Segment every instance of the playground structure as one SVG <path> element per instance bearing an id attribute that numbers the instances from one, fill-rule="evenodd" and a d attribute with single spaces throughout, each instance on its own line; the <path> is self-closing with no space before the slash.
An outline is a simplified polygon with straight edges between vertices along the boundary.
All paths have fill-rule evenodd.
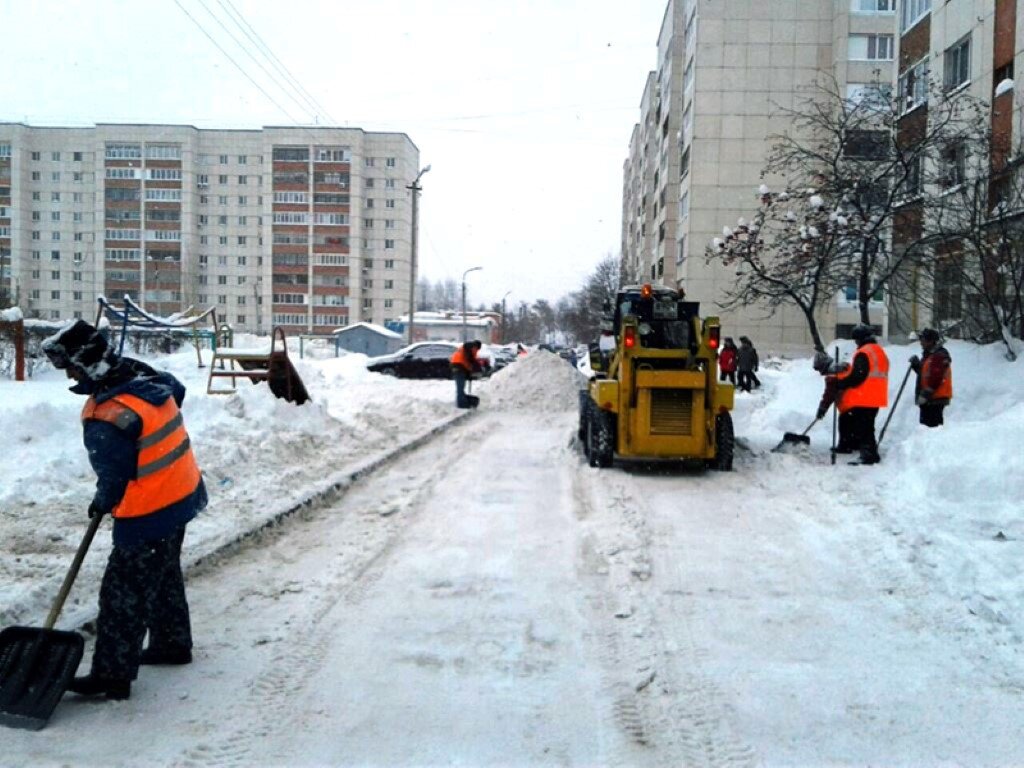
<path id="1" fill-rule="evenodd" d="M 95 326 L 100 328 L 100 322 L 105 316 L 109 323 L 112 337 L 116 333 L 120 333 L 117 354 L 122 356 L 129 329 L 134 329 L 146 334 L 187 335 L 195 348 L 199 368 L 204 367 L 201 351 L 204 342 L 208 342 L 216 354 L 218 330 L 216 308 L 212 307 L 204 311 L 199 311 L 190 306 L 184 311 L 164 318 L 151 314 L 139 306 L 127 295 L 123 298 L 124 306 L 119 309 L 102 295 L 97 298 L 98 308 Z M 205 322 L 210 327 L 202 328 L 198 327 Z"/>
<path id="2" fill-rule="evenodd" d="M 247 349 L 230 347 L 231 340 L 230 329 L 225 326 L 222 332 L 221 345 L 215 347 L 208 380 L 208 394 L 232 394 L 237 391 L 237 378 L 247 378 L 253 383 L 266 381 L 273 394 L 279 398 L 300 405 L 311 399 L 304 385 L 288 356 L 287 343 L 283 329 L 277 326 L 272 329 L 269 348 L 257 348 Z M 214 379 L 231 378 L 230 388 L 214 388 Z"/>

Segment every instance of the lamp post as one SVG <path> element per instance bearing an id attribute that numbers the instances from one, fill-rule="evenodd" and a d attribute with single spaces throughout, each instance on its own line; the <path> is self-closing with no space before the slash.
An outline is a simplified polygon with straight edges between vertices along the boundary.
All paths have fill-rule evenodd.
<path id="1" fill-rule="evenodd" d="M 470 272 L 482 270 L 482 267 L 478 266 L 467 269 L 463 274 L 461 286 L 462 292 L 462 340 L 463 342 L 467 341 L 467 321 L 466 298 L 466 277 Z"/>
<path id="2" fill-rule="evenodd" d="M 508 290 L 503 296 L 501 300 L 501 343 L 503 344 L 507 343 L 507 334 L 506 311 L 506 297 L 511 294 L 512 290 Z"/>
<path id="3" fill-rule="evenodd" d="M 412 183 L 406 187 L 412 192 L 412 221 L 410 267 L 409 308 L 408 335 L 407 343 L 412 344 L 414 340 L 414 326 L 415 302 L 417 249 L 418 237 L 418 196 L 422 189 L 419 184 L 420 178 L 432 168 L 428 165 L 421 169 Z"/>

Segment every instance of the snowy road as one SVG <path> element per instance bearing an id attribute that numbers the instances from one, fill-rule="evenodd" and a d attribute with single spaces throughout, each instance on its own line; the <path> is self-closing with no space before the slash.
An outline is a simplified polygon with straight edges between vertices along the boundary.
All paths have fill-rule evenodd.
<path id="1" fill-rule="evenodd" d="M 519 406 L 482 412 L 356 485 L 331 507 L 314 510 L 189 578 L 198 657 L 190 668 L 142 670 L 130 701 L 114 703 L 65 698 L 48 729 L 38 733 L 4 731 L 3 765 L 585 765 L 654 766 L 1023 764 L 1022 671 L 1014 625 L 988 620 L 945 586 L 949 565 L 939 565 L 927 532 L 908 529 L 908 511 L 881 498 L 860 467 L 829 467 L 824 453 L 771 455 L 759 441 L 738 455 L 736 473 L 655 472 L 641 468 L 590 469 L 572 445 L 573 412 Z M 762 405 L 748 398 L 740 409 Z"/>

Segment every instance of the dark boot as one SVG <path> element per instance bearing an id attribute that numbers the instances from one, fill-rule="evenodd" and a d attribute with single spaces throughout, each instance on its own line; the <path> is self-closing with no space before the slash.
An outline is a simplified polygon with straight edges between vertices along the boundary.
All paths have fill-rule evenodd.
<path id="1" fill-rule="evenodd" d="M 96 696 L 105 695 L 107 699 L 116 700 L 124 700 L 130 698 L 131 680 L 125 680 L 99 677 L 91 674 L 86 676 L 74 678 L 68 687 L 68 691 L 84 696 Z"/>
<path id="2" fill-rule="evenodd" d="M 140 664 L 145 665 L 186 665 L 192 663 L 192 654 L 190 649 L 159 648 L 149 647 L 142 651 L 140 659 Z"/>

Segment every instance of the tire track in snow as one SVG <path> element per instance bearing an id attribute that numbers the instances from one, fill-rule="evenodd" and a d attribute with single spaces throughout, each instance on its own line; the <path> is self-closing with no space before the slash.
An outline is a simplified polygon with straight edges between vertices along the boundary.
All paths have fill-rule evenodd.
<path id="1" fill-rule="evenodd" d="M 222 722 L 246 724 L 242 727 L 196 744 L 172 764 L 193 768 L 231 768 L 260 762 L 251 750 L 257 741 L 284 729 L 301 715 L 290 704 L 314 680 L 331 647 L 335 626 L 324 620 L 341 604 L 357 605 L 383 572 L 383 565 L 400 541 L 408 522 L 403 512 L 416 512 L 437 484 L 443 482 L 454 462 L 442 462 L 440 468 L 432 460 L 420 460 L 412 464 L 407 460 L 354 486 L 340 501 L 320 513 L 309 513 L 297 524 L 325 525 L 327 513 L 340 512 L 345 516 L 329 523 L 335 530 L 319 538 L 317 547 L 333 547 L 341 536 L 343 549 L 329 560 L 333 570 L 315 585 L 315 598 L 289 618 L 289 634 L 302 636 L 301 642 L 286 638 L 281 649 L 257 670 L 261 673 L 247 684 L 248 695 L 231 708 L 245 711 L 219 715 Z M 450 433 L 450 451 L 457 451 L 467 435 L 458 427 Z M 289 543 L 284 533 L 278 533 L 282 545 Z M 351 515 L 361 506 L 367 509 Z"/>
<path id="2" fill-rule="evenodd" d="M 643 764 L 702 766 L 725 768 L 753 765 L 757 760 L 754 751 L 737 737 L 729 722 L 725 697 L 701 667 L 708 655 L 696 642 L 689 626 L 673 627 L 673 635 L 682 640 L 669 641 L 661 627 L 657 602 L 651 593 L 654 579 L 648 511 L 634 481 L 617 470 L 594 471 L 578 460 L 573 494 L 581 524 L 589 527 L 579 565 L 595 588 L 588 601 L 598 628 L 599 655 L 607 677 L 607 689 L 614 704 L 609 718 L 635 749 L 642 749 Z M 625 754 L 616 761 L 621 765 L 636 764 L 637 754 Z"/>

